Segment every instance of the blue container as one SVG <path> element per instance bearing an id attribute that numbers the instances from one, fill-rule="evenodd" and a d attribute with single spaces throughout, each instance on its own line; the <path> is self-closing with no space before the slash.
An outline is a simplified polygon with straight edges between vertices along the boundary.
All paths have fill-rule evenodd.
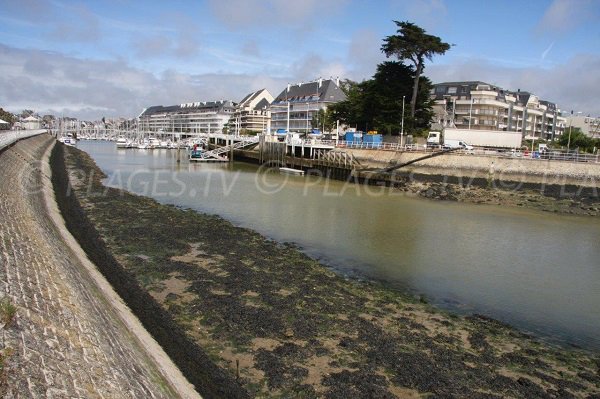
<path id="1" fill-rule="evenodd" d="M 353 143 L 362 143 L 363 136 L 362 132 L 356 133 L 358 132 L 347 132 L 345 135 L 345 141 Z"/>
<path id="2" fill-rule="evenodd" d="M 363 142 L 366 143 L 381 144 L 382 142 L 382 135 L 378 134 L 374 135 L 365 135 L 363 138 Z"/>

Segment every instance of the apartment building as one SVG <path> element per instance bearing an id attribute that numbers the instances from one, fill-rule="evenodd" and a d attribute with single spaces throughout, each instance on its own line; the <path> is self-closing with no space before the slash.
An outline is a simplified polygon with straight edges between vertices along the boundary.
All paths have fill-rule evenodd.
<path id="1" fill-rule="evenodd" d="M 509 131 L 521 132 L 524 138 L 540 137 L 546 139 L 553 139 L 557 136 L 562 134 L 566 125 L 566 119 L 561 116 L 561 112 L 554 103 L 542 99 L 531 93 L 519 90 L 515 91 L 509 91 L 481 81 L 464 81 L 460 82 L 447 82 L 435 84 L 430 96 L 435 102 L 434 109 L 435 113 L 434 128 L 452 127 L 462 129 Z"/>
<path id="2" fill-rule="evenodd" d="M 222 133 L 236 109 L 236 104 L 229 100 L 222 100 L 218 101 L 185 103 L 184 104 L 168 106 L 152 106 L 144 110 L 139 116 L 139 126 L 142 131 L 167 132 L 171 131 L 189 133 Z"/>
<path id="3" fill-rule="evenodd" d="M 259 133 L 266 132 L 270 122 L 270 104 L 274 101 L 273 97 L 267 89 L 262 89 L 246 95 L 238 104 L 229 122 L 229 131 L 236 134 Z"/>
<path id="4" fill-rule="evenodd" d="M 600 117 L 583 116 L 578 113 L 574 115 L 572 114 L 567 116 L 567 127 L 571 127 L 578 128 L 585 134 L 590 137 L 595 138 L 600 138 Z"/>
<path id="5" fill-rule="evenodd" d="M 307 133 L 311 132 L 313 127 L 311 123 L 313 119 L 321 109 L 326 109 L 328 105 L 345 100 L 346 97 L 343 91 L 339 86 L 339 79 L 333 80 L 319 79 L 315 81 L 306 83 L 290 84 L 277 96 L 271 104 L 270 110 L 271 114 L 271 131 L 284 130 L 291 132 Z"/>

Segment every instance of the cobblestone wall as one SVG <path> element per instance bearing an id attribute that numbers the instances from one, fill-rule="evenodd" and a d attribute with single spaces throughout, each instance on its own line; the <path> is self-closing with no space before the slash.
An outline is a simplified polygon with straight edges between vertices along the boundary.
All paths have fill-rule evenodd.
<path id="1" fill-rule="evenodd" d="M 47 397 L 60 398 L 164 398 L 176 396 L 153 364 L 99 292 L 48 216 L 42 188 L 42 180 L 47 178 L 40 169 L 43 153 L 55 141 L 49 135 L 42 135 L 18 143 L 0 153 L 0 268 L 0 297 L 17 307 L 16 317 L 10 325 L 0 324 L 0 347 L 4 364 L 0 396 L 11 398 Z"/>

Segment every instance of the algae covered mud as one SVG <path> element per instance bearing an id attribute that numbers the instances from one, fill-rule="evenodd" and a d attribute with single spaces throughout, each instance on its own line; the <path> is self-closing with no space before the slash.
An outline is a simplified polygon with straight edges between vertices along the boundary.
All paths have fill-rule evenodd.
<path id="1" fill-rule="evenodd" d="M 312 177 L 299 177 L 267 173 L 257 166 L 240 163 L 232 165 L 192 165 L 176 162 L 176 153 L 165 150 L 124 152 L 116 150 L 113 143 L 82 142 L 80 148 L 88 151 L 107 174 L 106 184 L 152 197 L 158 201 L 225 217 L 237 225 L 250 228 L 279 242 L 295 242 L 307 253 L 345 274 L 383 281 L 395 287 L 425 296 L 428 301 L 455 312 L 484 314 L 544 337 L 589 348 L 600 349 L 600 313 L 596 309 L 600 299 L 600 248 L 597 243 L 600 232 L 600 221 L 594 217 L 573 217 L 526 209 L 423 200 L 389 188 L 349 184 Z M 473 189 L 471 195 L 482 192 L 486 190 Z M 520 195 L 510 197 L 517 201 Z"/>
<path id="2" fill-rule="evenodd" d="M 450 315 L 378 284 L 345 279 L 299 251 L 291 245 L 278 244 L 250 230 L 234 226 L 221 218 L 158 204 L 154 200 L 103 186 L 101 173 L 87 155 L 73 148 L 56 147 L 54 172 L 60 168 L 61 151 L 65 151 L 65 159 L 76 200 L 72 200 L 71 207 L 83 210 L 82 215 L 92 223 L 108 253 L 95 256 L 102 264 L 114 254 L 115 266 L 123 269 L 123 278 L 133 278 L 126 301 L 137 301 L 130 292 L 149 293 L 159 308 L 158 317 L 164 312 L 194 346 L 185 350 L 205 352 L 219 371 L 212 374 L 222 390 L 225 385 L 229 397 L 296 397 L 315 398 L 455 396 L 472 397 L 583 397 L 600 394 L 599 358 L 584 351 L 563 349 L 539 342 L 500 323 L 484 317 L 460 317 Z M 207 397 L 219 397 L 208 376 L 199 390 Z M 75 231 L 83 242 L 94 231 Z M 144 316 L 152 332 L 152 314 Z M 67 220 L 74 211 L 65 209 Z M 121 273 L 115 268 L 106 273 Z"/>

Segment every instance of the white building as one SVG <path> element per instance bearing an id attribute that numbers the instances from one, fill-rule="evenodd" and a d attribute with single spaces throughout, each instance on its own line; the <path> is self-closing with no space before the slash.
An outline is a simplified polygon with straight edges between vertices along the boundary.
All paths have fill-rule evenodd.
<path id="1" fill-rule="evenodd" d="M 339 80 L 327 80 L 319 79 L 318 81 L 288 85 L 274 100 L 271 105 L 271 132 L 284 131 L 304 133 L 309 133 L 312 129 L 311 123 L 313 119 L 321 109 L 326 109 L 328 105 L 347 99 L 345 94 L 339 86 Z"/>
<path id="2" fill-rule="evenodd" d="M 169 106 L 153 106 L 146 109 L 139 115 L 139 126 L 142 131 L 163 132 L 204 133 L 222 133 L 224 127 L 226 127 L 235 110 L 235 103 L 229 100 L 220 100 L 222 101 L 185 103 L 184 104 Z"/>
<path id="3" fill-rule="evenodd" d="M 230 133 L 240 134 L 265 132 L 270 123 L 270 105 L 274 99 L 267 89 L 261 89 L 261 90 L 251 93 L 244 97 L 237 105 L 234 113 L 229 122 L 229 129 Z"/>
<path id="4" fill-rule="evenodd" d="M 435 118 L 432 128 L 454 127 L 462 129 L 510 131 L 521 132 L 524 138 L 541 137 L 545 139 L 553 139 L 557 136 L 562 134 L 566 125 L 566 119 L 561 116 L 561 112 L 555 103 L 543 100 L 530 93 L 519 90 L 515 92 L 502 89 L 488 83 L 477 81 L 466 81 L 462 82 L 447 82 L 435 84 L 430 97 L 435 100 Z"/>
<path id="5" fill-rule="evenodd" d="M 42 128 L 42 120 L 32 115 L 31 115 L 22 120 L 21 123 L 22 128 L 28 130 L 37 130 Z"/>
<path id="6" fill-rule="evenodd" d="M 585 134 L 593 138 L 600 138 L 600 117 L 583 116 L 578 114 L 574 115 L 572 114 L 567 116 L 567 127 L 571 127 L 570 126 L 578 128 Z"/>

